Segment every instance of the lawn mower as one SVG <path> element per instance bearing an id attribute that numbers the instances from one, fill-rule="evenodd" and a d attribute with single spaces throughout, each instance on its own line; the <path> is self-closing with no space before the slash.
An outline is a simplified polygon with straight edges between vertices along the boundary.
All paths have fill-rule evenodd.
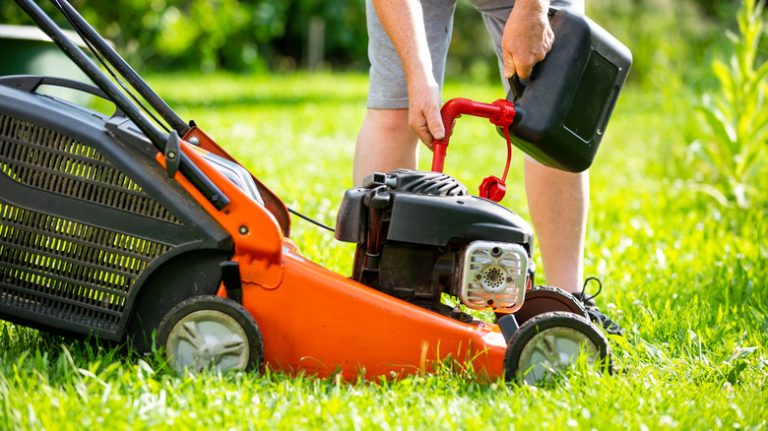
<path id="1" fill-rule="evenodd" d="M 435 143 L 432 171 L 400 170 L 370 175 L 363 185 L 346 191 L 337 217 L 336 239 L 357 244 L 351 277 L 329 271 L 305 258 L 291 238 L 291 213 L 279 198 L 196 125 L 181 119 L 65 0 L 51 0 L 89 47 L 94 60 L 64 36 L 61 29 L 31 0 L 15 1 L 96 85 L 43 76 L 0 76 L 0 319 L 58 333 L 128 343 L 141 352 L 162 348 L 174 370 L 275 370 L 345 378 L 395 376 L 434 370 L 437 364 L 452 360 L 491 380 L 500 377 L 537 383 L 581 358 L 605 371 L 610 367 L 610 348 L 603 333 L 590 322 L 582 304 L 560 289 L 534 286 L 533 231 L 521 217 L 497 203 L 503 196 L 512 143 L 544 164 L 576 172 L 590 165 L 631 62 L 629 50 L 589 20 L 560 10 L 550 16 L 557 39 L 547 60 L 536 66 L 530 82 L 515 81 L 508 99 L 488 104 L 464 99 L 450 100 L 442 110 L 447 137 Z M 486 116 L 507 139 L 507 164 L 503 178 L 489 177 L 481 186 L 480 197 L 473 196 L 455 179 L 442 173 L 455 120 L 462 115 Z M 67 87 L 114 103 L 115 113 L 108 115 L 38 92 L 44 86 Z M 468 310 L 492 311 L 486 322 Z"/>

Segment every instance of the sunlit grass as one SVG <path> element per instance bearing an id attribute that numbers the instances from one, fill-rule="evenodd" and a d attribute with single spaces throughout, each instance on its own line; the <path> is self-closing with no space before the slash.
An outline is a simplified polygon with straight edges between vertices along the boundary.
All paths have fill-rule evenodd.
<path id="1" fill-rule="evenodd" d="M 660 174 L 673 146 L 684 145 L 677 124 L 688 119 L 664 113 L 656 96 L 628 88 L 619 103 L 592 171 L 592 196 L 586 259 L 587 273 L 601 277 L 606 288 L 597 302 L 628 331 L 626 337 L 612 339 L 617 373 L 602 377 L 578 368 L 552 387 L 536 388 L 480 383 L 447 368 L 434 375 L 415 376 L 397 381 L 363 381 L 351 384 L 305 376 L 239 374 L 178 377 L 167 370 L 161 357 L 140 357 L 111 347 L 67 340 L 0 322 L 0 429 L 153 429 L 164 428 L 241 429 L 568 429 L 697 429 L 726 428 L 763 429 L 768 428 L 768 286 L 768 215 L 763 207 L 744 212 L 714 207 Z M 151 83 L 185 119 L 194 119 L 293 208 L 333 226 L 344 190 L 350 186 L 353 146 L 364 111 L 367 80 L 362 75 L 302 74 L 281 76 L 199 75 L 150 76 Z M 445 166 L 473 191 L 485 176 L 500 173 L 504 162 L 505 144 L 486 120 L 461 118 Z M 351 270 L 353 246 L 336 242 L 331 234 L 294 218 L 292 236 L 307 257 L 345 275 Z M 505 95 L 495 86 L 449 83 L 443 96 L 491 101 Z M 527 217 L 522 182 L 522 154 L 515 152 L 506 205 Z M 428 167 L 428 151 L 421 151 L 422 167 Z"/>

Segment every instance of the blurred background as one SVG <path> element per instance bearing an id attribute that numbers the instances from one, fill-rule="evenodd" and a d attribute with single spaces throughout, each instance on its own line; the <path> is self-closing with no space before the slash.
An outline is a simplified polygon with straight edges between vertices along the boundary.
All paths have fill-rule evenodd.
<path id="1" fill-rule="evenodd" d="M 73 0 L 72 4 L 126 56 L 130 63 L 141 69 L 164 70 L 192 69 L 207 72 L 222 70 L 248 73 L 289 71 L 299 69 L 365 70 L 367 66 L 364 0 L 240 0 L 127 0 L 95 1 Z M 587 14 L 629 46 L 635 57 L 632 81 L 645 84 L 670 78 L 661 72 L 671 67 L 687 76 L 702 78 L 707 69 L 707 60 L 712 54 L 711 48 L 725 28 L 733 28 L 735 12 L 741 2 L 729 0 L 587 0 Z M 480 80 L 498 79 L 495 58 L 480 17 L 467 0 L 459 0 L 457 8 L 454 34 L 448 69 L 449 78 Z M 12 0 L 3 0 L 0 4 L 0 22 L 9 24 L 28 23 Z M 51 12 L 49 2 L 41 2 Z M 695 79 L 707 86 L 707 80 Z"/>

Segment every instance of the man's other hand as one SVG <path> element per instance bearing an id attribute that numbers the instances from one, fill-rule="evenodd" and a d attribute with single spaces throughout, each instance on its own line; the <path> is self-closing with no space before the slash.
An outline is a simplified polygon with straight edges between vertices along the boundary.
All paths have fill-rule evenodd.
<path id="1" fill-rule="evenodd" d="M 504 77 L 509 78 L 516 73 L 522 80 L 529 77 L 534 65 L 545 58 L 546 54 L 550 51 L 554 40 L 554 34 L 550 26 L 547 14 L 548 8 L 548 1 L 542 0 L 518 0 L 511 12 L 504 29 L 502 37 L 502 49 L 504 68 Z"/>

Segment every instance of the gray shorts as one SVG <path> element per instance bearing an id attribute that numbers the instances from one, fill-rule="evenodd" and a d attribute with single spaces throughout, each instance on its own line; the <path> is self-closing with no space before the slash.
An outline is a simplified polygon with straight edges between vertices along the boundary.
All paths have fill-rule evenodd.
<path id="1" fill-rule="evenodd" d="M 404 109 L 408 107 L 407 87 L 403 68 L 398 55 L 391 41 L 382 26 L 370 0 L 366 0 L 367 22 L 369 40 L 368 54 L 371 65 L 370 70 L 370 86 L 367 107 L 375 109 Z M 442 88 L 447 54 L 453 27 L 453 17 L 457 0 L 421 0 L 425 27 L 433 68 L 434 78 Z M 499 62 L 500 73 L 504 72 L 501 57 L 501 39 L 505 23 L 514 4 L 514 0 L 471 0 L 472 6 L 481 13 L 487 30 L 493 43 Z M 583 14 L 585 0 L 551 0 L 551 7 L 568 9 Z M 502 78 L 505 91 L 508 91 L 508 83 Z"/>

